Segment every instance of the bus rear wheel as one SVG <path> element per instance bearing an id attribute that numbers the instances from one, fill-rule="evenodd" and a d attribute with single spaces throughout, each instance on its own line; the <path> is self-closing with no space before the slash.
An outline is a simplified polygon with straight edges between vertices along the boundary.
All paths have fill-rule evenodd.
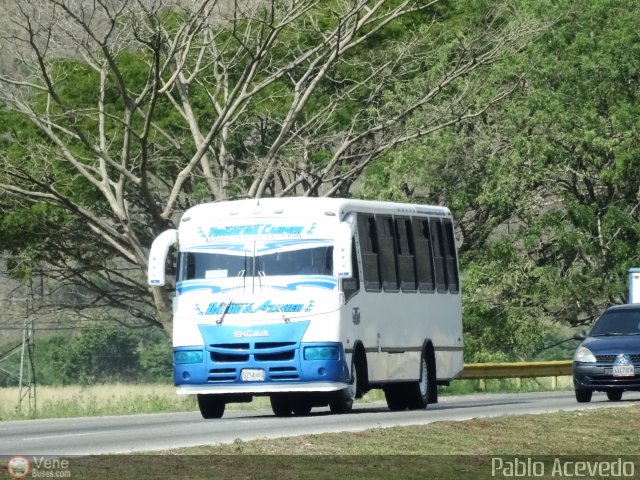
<path id="1" fill-rule="evenodd" d="M 407 409 L 414 410 L 426 408 L 431 398 L 437 398 L 432 390 L 436 388 L 435 379 L 435 366 L 428 359 L 429 357 L 433 361 L 432 357 L 428 355 L 429 349 L 422 354 L 420 368 L 420 380 L 416 382 L 407 382 L 390 384 L 384 387 L 385 398 L 389 409 L 393 411 L 401 411 Z"/>
<path id="2" fill-rule="evenodd" d="M 406 384 L 402 383 L 398 383 L 396 384 L 391 384 L 384 387 L 384 391 L 386 402 L 390 411 L 401 411 L 406 410 L 408 406 L 407 397 L 407 391 Z"/>
<path id="3" fill-rule="evenodd" d="M 407 407 L 411 410 L 424 409 L 427 407 L 429 399 L 431 386 L 431 375 L 429 375 L 429 366 L 423 353 L 421 361 L 421 376 L 420 381 L 412 383 L 406 384 L 407 392 Z"/>
<path id="4" fill-rule="evenodd" d="M 222 417 L 224 413 L 226 404 L 224 399 L 221 395 L 203 394 L 197 394 L 197 401 L 201 414 L 204 419 L 217 419 Z"/>

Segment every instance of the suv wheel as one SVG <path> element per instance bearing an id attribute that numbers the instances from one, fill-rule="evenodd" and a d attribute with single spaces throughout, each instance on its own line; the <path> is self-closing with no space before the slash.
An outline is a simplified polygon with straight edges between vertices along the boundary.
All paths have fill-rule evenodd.
<path id="1" fill-rule="evenodd" d="M 577 402 L 582 403 L 587 403 L 591 401 L 592 395 L 593 392 L 591 390 L 583 389 L 575 389 L 575 395 Z"/>
<path id="2" fill-rule="evenodd" d="M 622 390 L 611 390 L 606 392 L 607 396 L 610 401 L 620 401 L 622 397 Z"/>

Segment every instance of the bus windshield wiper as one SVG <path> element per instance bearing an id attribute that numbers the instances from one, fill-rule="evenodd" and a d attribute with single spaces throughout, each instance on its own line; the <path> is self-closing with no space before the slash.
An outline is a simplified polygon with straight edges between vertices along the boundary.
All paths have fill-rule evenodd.
<path id="1" fill-rule="evenodd" d="M 284 311 L 279 303 L 275 303 L 273 304 L 280 313 L 282 318 L 285 323 L 289 323 L 290 319 L 286 316 Z M 265 278 L 266 280 L 266 273 L 262 270 L 258 270 L 258 277 L 259 281 L 260 289 L 262 289 L 262 279 Z"/>
<path id="2" fill-rule="evenodd" d="M 245 245 L 244 252 L 244 265 L 243 269 L 239 272 L 239 275 L 241 275 L 243 279 L 243 292 L 246 287 L 246 282 L 247 262 L 247 250 Z"/>
<path id="3" fill-rule="evenodd" d="M 237 277 L 242 277 L 243 281 L 243 292 L 246 286 L 246 269 L 243 269 L 239 271 Z"/>
<path id="4" fill-rule="evenodd" d="M 222 311 L 219 317 L 216 321 L 216 325 L 221 325 L 228 310 L 232 304 L 233 302 L 233 298 L 229 298 L 231 299 L 229 301 L 224 303 L 224 306 Z"/>

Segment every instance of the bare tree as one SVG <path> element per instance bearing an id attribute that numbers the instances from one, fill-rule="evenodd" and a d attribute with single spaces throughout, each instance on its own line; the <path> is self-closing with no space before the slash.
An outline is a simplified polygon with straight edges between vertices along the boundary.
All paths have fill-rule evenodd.
<path id="1" fill-rule="evenodd" d="M 455 42 L 437 43 L 443 37 L 436 1 L 337 0 L 332 2 L 284 0 L 245 1 L 113 0 L 35 0 L 7 3 L 0 49 L 13 59 L 0 70 L 0 107 L 31 126 L 4 133 L 13 150 L 0 150 L 0 207 L 7 212 L 29 211 L 39 223 L 40 236 L 33 235 L 30 260 L 46 262 L 51 276 L 82 285 L 94 294 L 82 307 L 109 307 L 126 311 L 130 317 L 171 330 L 169 291 L 145 286 L 147 248 L 155 234 L 173 225 L 177 214 L 196 202 L 231 198 L 294 195 L 347 195 L 366 167 L 398 146 L 479 114 L 509 93 L 517 81 L 511 79 L 490 98 L 478 99 L 474 94 L 474 72 L 521 48 L 540 27 L 514 14 L 489 16 L 480 31 L 461 33 Z M 12 251 L 25 252 L 18 241 L 11 243 Z M 48 206 L 44 211 L 33 212 L 33 205 Z"/>

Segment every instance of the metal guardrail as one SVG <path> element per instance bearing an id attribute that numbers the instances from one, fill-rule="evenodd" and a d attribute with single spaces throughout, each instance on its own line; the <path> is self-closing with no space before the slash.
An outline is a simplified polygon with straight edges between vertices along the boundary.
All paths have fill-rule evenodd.
<path id="1" fill-rule="evenodd" d="M 483 379 L 506 378 L 527 378 L 568 376 L 572 374 L 572 360 L 563 360 L 561 361 L 532 362 L 494 363 L 487 363 L 465 364 L 463 372 L 458 378 L 463 379 Z"/>
<path id="2" fill-rule="evenodd" d="M 551 377 L 551 387 L 554 391 L 557 387 L 557 378 L 572 375 L 572 360 L 563 360 L 561 361 L 532 362 L 494 363 L 487 363 L 465 364 L 464 369 L 458 378 L 461 379 L 476 379 L 480 381 L 482 388 L 484 388 L 484 381 L 488 379 L 509 378 L 513 378 L 517 379 L 517 383 L 520 387 L 522 378 L 530 378 Z"/>

